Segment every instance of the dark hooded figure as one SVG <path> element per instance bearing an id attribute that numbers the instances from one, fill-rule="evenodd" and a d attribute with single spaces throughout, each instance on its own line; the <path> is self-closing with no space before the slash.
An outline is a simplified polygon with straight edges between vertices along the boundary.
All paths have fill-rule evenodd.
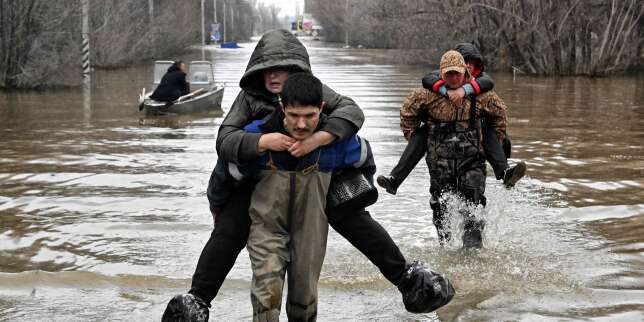
<path id="1" fill-rule="evenodd" d="M 326 115 L 325 122 L 310 138 L 294 142 L 267 134 L 245 132 L 244 127 L 253 121 L 262 119 L 280 108 L 278 95 L 281 91 L 283 82 L 293 73 L 312 73 L 307 50 L 296 37 L 286 30 L 273 30 L 264 34 L 255 47 L 240 83 L 241 90 L 221 125 L 217 137 L 218 160 L 211 176 L 207 192 L 215 227 L 199 258 L 189 293 L 175 296 L 168 304 L 162 321 L 203 321 L 204 315 L 207 321 L 209 303 L 214 299 L 242 249 L 247 245 L 251 221 L 249 214 L 250 201 L 256 183 L 246 179 L 234 184 L 227 177 L 227 163 L 240 164 L 258 159 L 263 153 L 265 146 L 285 144 L 292 144 L 288 151 L 295 157 L 302 156 L 320 146 L 345 139 L 357 133 L 364 121 L 364 114 L 352 99 L 338 94 L 324 84 L 321 92 L 325 105 L 322 113 Z M 417 263 L 408 263 L 386 230 L 370 216 L 369 212 L 362 207 L 356 209 L 344 209 L 339 213 L 326 213 L 329 225 L 345 238 L 377 266 L 385 277 L 401 291 L 405 307 L 411 312 L 430 312 L 448 303 L 455 291 L 447 279 L 422 267 Z M 373 165 L 373 161 L 368 159 L 367 164 Z"/>
<path id="2" fill-rule="evenodd" d="M 156 101 L 167 102 L 173 102 L 180 97 L 189 93 L 189 85 L 186 81 L 186 64 L 180 61 L 175 61 L 168 69 L 162 78 L 160 83 L 150 97 L 152 99 Z"/>

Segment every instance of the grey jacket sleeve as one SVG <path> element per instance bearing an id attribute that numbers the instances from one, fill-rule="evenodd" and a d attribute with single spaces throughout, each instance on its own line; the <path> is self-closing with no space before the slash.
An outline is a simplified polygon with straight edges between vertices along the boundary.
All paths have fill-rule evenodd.
<path id="1" fill-rule="evenodd" d="M 243 127 L 254 120 L 252 105 L 248 100 L 243 89 L 238 95 L 221 125 L 218 132 L 216 143 L 216 147 L 219 158 L 231 163 L 240 164 L 258 158 L 257 146 L 261 133 L 248 133 L 243 130 Z"/>
<path id="2" fill-rule="evenodd" d="M 326 103 L 323 112 L 329 116 L 326 123 L 321 130 L 326 131 L 335 135 L 341 140 L 357 133 L 364 121 L 364 114 L 357 104 L 350 98 L 337 93 L 327 86 L 323 84 L 323 99 Z"/>
<path id="3" fill-rule="evenodd" d="M 440 72 L 438 70 L 434 70 L 426 75 L 422 78 L 422 84 L 424 88 L 429 90 L 431 91 L 435 91 L 433 88 L 437 81 L 441 80 L 440 76 Z"/>
<path id="4" fill-rule="evenodd" d="M 490 75 L 485 72 L 482 72 L 475 80 L 479 87 L 479 91 L 475 94 L 479 94 L 491 91 L 494 87 L 494 82 Z"/>

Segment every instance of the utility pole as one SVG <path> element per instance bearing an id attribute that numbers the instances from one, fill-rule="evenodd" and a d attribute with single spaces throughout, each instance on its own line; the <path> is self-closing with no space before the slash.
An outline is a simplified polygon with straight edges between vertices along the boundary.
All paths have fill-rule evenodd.
<path id="1" fill-rule="evenodd" d="M 154 22 L 154 0 L 148 0 L 149 17 L 150 25 L 152 26 Z"/>
<path id="2" fill-rule="evenodd" d="M 213 24 L 211 30 L 211 34 L 216 34 L 218 38 L 219 36 L 219 31 L 220 29 L 217 18 L 217 0 L 213 0 Z M 215 43 L 215 45 L 217 41 L 216 39 Z M 216 27 L 216 30 L 213 28 Z"/>
<path id="3" fill-rule="evenodd" d="M 296 14 L 295 16 L 296 32 L 300 33 L 298 32 L 302 31 L 300 29 L 300 22 L 301 20 L 303 25 L 303 14 L 301 14 L 300 9 L 300 5 L 299 1 L 296 1 Z"/>
<path id="4" fill-rule="evenodd" d="M 226 24 L 227 9 L 226 6 L 226 0 L 224 0 L 223 3 L 223 34 L 222 43 L 226 42 L 227 27 Z"/>
<path id="5" fill-rule="evenodd" d="M 236 4 L 231 4 L 230 9 L 231 15 L 230 20 L 231 28 L 231 32 L 235 31 L 234 30 L 234 20 L 235 14 L 234 5 Z M 234 39 L 233 40 L 234 42 Z"/>
<path id="6" fill-rule="evenodd" d="M 83 80 L 83 111 L 85 124 L 89 125 L 91 118 L 91 85 L 90 52 L 89 29 L 89 0 L 81 0 L 81 11 L 82 17 L 81 22 L 82 44 L 82 58 Z"/>
<path id="7" fill-rule="evenodd" d="M 349 0 L 345 0 L 345 42 L 345 46 L 349 46 Z"/>
<path id="8" fill-rule="evenodd" d="M 200 1 L 201 9 L 201 41 L 202 47 L 205 46 L 205 7 L 204 0 L 202 0 Z"/>
<path id="9" fill-rule="evenodd" d="M 201 46 L 202 56 L 202 60 L 205 60 L 205 8 L 204 1 L 206 0 L 201 0 L 200 5 L 201 3 L 201 42 L 202 48 Z"/>
<path id="10" fill-rule="evenodd" d="M 213 23 L 216 24 L 217 24 L 217 0 L 213 0 Z"/>
<path id="11" fill-rule="evenodd" d="M 90 53 L 89 30 L 89 0 L 81 0 L 82 12 L 82 58 L 83 80 L 83 84 L 85 88 L 89 89 L 91 83 L 90 70 Z"/>

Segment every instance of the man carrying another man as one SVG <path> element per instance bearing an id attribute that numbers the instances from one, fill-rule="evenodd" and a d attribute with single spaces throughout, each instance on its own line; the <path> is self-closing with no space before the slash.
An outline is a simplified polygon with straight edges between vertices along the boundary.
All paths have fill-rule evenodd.
<path id="1" fill-rule="evenodd" d="M 300 141 L 281 133 L 249 133 L 243 128 L 255 120 L 261 120 L 280 108 L 278 97 L 288 76 L 300 72 L 311 74 L 308 54 L 304 46 L 287 30 L 273 30 L 263 35 L 252 54 L 245 73 L 240 82 L 241 90 L 219 129 L 217 140 L 218 162 L 213 171 L 207 192 L 215 227 L 200 256 L 189 293 L 176 296 L 168 304 L 163 321 L 174 321 L 182 318 L 197 321 L 207 320 L 209 303 L 215 298 L 226 276 L 234 264 L 236 257 L 247 243 L 251 221 L 249 209 L 256 181 L 244 179 L 236 184 L 229 179 L 226 164 L 232 163 L 240 165 L 256 160 L 267 150 L 286 150 L 294 157 L 303 157 L 318 148 L 350 137 L 358 131 L 364 119 L 363 111 L 349 98 L 338 94 L 323 84 L 322 93 L 323 99 L 326 103 L 322 112 L 328 116 L 325 123 L 312 135 Z M 449 295 L 445 287 L 437 291 L 436 283 L 447 280 L 415 263 L 408 263 L 385 229 L 377 223 L 363 207 L 356 207 L 333 214 L 327 213 L 329 224 L 376 265 L 387 279 L 401 291 L 406 308 L 412 312 L 428 312 L 446 304 L 453 297 L 453 288 Z"/>
<path id="2" fill-rule="evenodd" d="M 507 117 L 506 112 L 507 108 L 501 99 L 492 91 L 467 99 L 453 101 L 439 93 L 432 92 L 426 89 L 418 89 L 411 93 L 406 99 L 400 111 L 402 131 L 407 139 L 424 122 L 428 128 L 427 151 L 427 162 L 430 173 L 430 205 L 433 212 L 433 220 L 438 232 L 439 240 L 442 244 L 450 240 L 451 235 L 449 230 L 446 205 L 441 197 L 446 192 L 457 193 L 474 206 L 479 205 L 485 206 L 486 200 L 484 195 L 486 174 L 481 122 L 485 121 L 487 126 L 491 127 L 502 141 L 506 134 Z M 470 79 L 463 56 L 458 51 L 450 50 L 441 57 L 440 66 L 440 74 L 448 89 L 458 89 Z M 485 222 L 468 211 L 465 215 L 464 224 L 463 247 L 482 247 L 482 235 Z"/>
<path id="3" fill-rule="evenodd" d="M 465 42 L 457 44 L 454 50 L 458 51 L 464 58 L 468 72 L 471 78 L 459 88 L 453 89 L 448 89 L 438 70 L 430 73 L 423 77 L 422 82 L 424 88 L 447 97 L 456 104 L 470 96 L 477 96 L 492 90 L 494 86 L 494 80 L 484 71 L 485 67 L 483 57 L 475 44 Z M 510 167 L 507 160 L 511 154 L 511 143 L 507 132 L 501 140 L 498 136 L 493 127 L 483 124 L 483 151 L 494 172 L 496 180 L 502 180 L 504 185 L 509 188 L 514 186 L 526 173 L 526 162 L 518 162 L 515 166 Z M 426 153 L 427 126 L 423 125 L 418 128 L 408 137 L 408 143 L 398 162 L 388 175 L 379 175 L 377 181 L 388 193 L 396 194 L 398 188 Z"/>
<path id="4" fill-rule="evenodd" d="M 342 140 L 318 148 L 299 158 L 289 154 L 287 145 L 263 151 L 262 155 L 249 165 L 239 167 L 230 163 L 231 174 L 240 179 L 239 175 L 253 176 L 258 180 L 251 198 L 250 210 L 251 225 L 247 248 L 250 256 L 253 270 L 251 293 L 254 321 L 279 321 L 284 275 L 288 274 L 287 314 L 289 321 L 315 321 L 317 314 L 317 286 L 326 250 L 328 224 L 325 212 L 327 194 L 333 171 L 348 167 L 360 168 L 367 159 L 366 142 L 354 135 Z M 283 85 L 281 96 L 282 109 L 277 110 L 262 120 L 254 121 L 243 129 L 250 133 L 280 133 L 299 141 L 304 140 L 312 135 L 324 125 L 326 118 L 321 112 L 324 106 L 322 99 L 322 83 L 313 75 L 306 73 L 297 73 L 289 76 Z"/>

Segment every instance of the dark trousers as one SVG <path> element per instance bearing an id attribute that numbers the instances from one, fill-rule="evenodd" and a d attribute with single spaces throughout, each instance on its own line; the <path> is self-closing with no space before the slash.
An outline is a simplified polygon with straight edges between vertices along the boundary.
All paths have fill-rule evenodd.
<path id="1" fill-rule="evenodd" d="M 399 161 L 389 174 L 393 176 L 396 184 L 398 187 L 403 182 L 419 162 L 425 155 L 427 150 L 428 130 L 428 126 L 424 124 L 414 131 L 410 137 L 408 142 L 401 156 Z"/>
<path id="2" fill-rule="evenodd" d="M 506 134 L 506 138 L 501 145 L 497 132 L 491 127 L 487 126 L 483 128 L 483 146 L 486 159 L 492 167 L 497 180 L 503 179 L 504 173 L 509 166 L 507 160 L 510 156 L 511 148 L 510 140 Z"/>
<path id="3" fill-rule="evenodd" d="M 428 127 L 424 124 L 413 132 L 398 162 L 389 174 L 394 177 L 396 185 L 399 186 L 405 180 L 421 159 L 425 156 L 427 149 Z M 511 143 L 508 137 L 501 144 L 496 131 L 491 127 L 483 127 L 483 145 L 486 159 L 492 167 L 497 180 L 503 179 L 504 172 L 509 166 L 507 160 L 510 156 L 511 147 Z"/>
<path id="4" fill-rule="evenodd" d="M 455 162 L 447 162 L 445 163 L 439 163 L 444 166 L 434 166 L 434 169 L 430 169 L 430 206 L 433 212 L 433 220 L 441 245 L 451 239 L 451 232 L 448 226 L 449 218 L 447 217 L 448 211 L 446 204 L 441 200 L 442 193 L 451 192 L 461 195 L 466 201 L 476 205 L 480 204 L 486 206 L 486 199 L 484 195 L 485 189 L 485 167 L 479 167 L 472 168 L 460 173 L 456 169 Z M 484 225 L 483 219 L 476 219 L 468 212 L 461 212 L 464 217 L 464 231 L 463 240 L 471 237 L 472 230 L 476 229 L 479 233 L 482 232 Z"/>
<path id="5" fill-rule="evenodd" d="M 215 298 L 228 273 L 232 268 L 238 255 L 246 245 L 250 227 L 250 218 L 248 212 L 252 192 L 254 187 L 253 183 L 244 182 L 236 188 L 230 200 L 219 214 L 215 218 L 215 227 L 200 256 L 193 278 L 190 292 L 199 296 L 209 303 Z M 329 222 L 332 228 L 345 238 L 371 261 L 392 284 L 397 285 L 405 270 L 406 260 L 386 230 L 370 216 L 369 212 L 363 209 L 358 209 L 353 212 L 345 214 L 341 219 Z"/>

